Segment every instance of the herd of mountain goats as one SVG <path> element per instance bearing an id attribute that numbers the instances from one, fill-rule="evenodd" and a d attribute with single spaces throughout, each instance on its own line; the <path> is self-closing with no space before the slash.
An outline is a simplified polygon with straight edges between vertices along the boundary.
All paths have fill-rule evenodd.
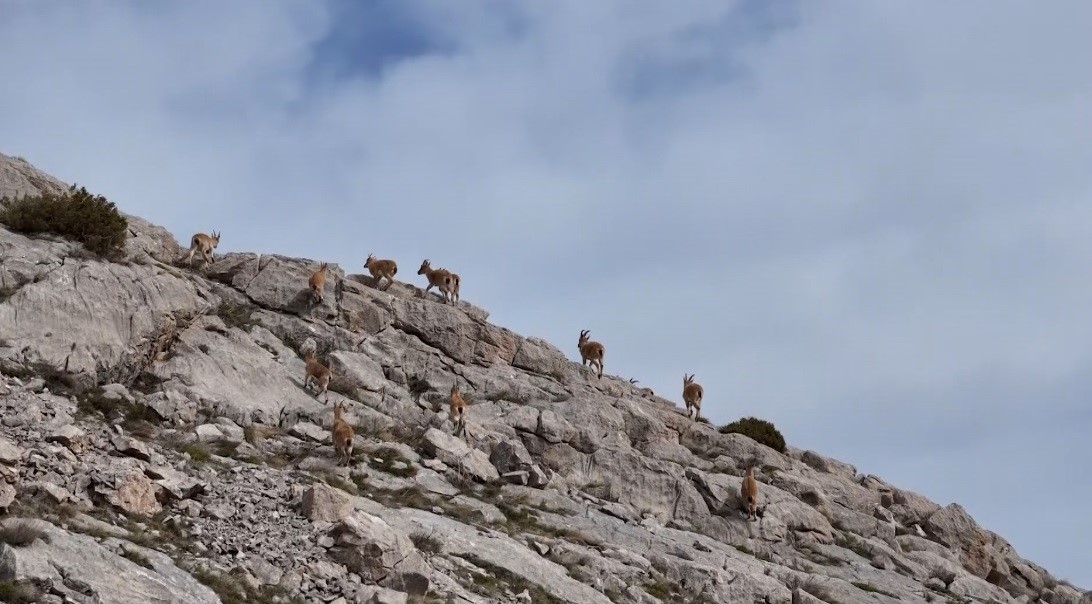
<path id="1" fill-rule="evenodd" d="M 425 276 L 428 283 L 421 296 L 426 299 L 432 287 L 438 288 L 443 303 L 458 304 L 461 279 L 459 275 L 444 268 L 432 268 L 429 259 L 425 259 L 416 274 Z M 337 401 L 333 409 L 334 419 L 331 432 L 338 464 L 350 465 L 354 434 L 352 427 L 341 417 L 345 407 Z M 328 403 L 332 371 L 315 358 L 314 352 L 309 350 L 306 355 L 304 388 L 310 391 L 312 384 Z M 213 230 L 211 235 L 200 232 L 192 236 L 189 249 L 178 261 L 191 263 L 195 253 L 201 253 L 206 271 L 213 264 L 213 252 L 220 240 L 220 233 Z M 589 338 L 590 330 L 581 330 L 578 343 L 582 364 L 595 370 L 598 378 L 602 379 L 605 348 L 603 344 Z M 375 288 L 385 292 L 394 283 L 398 268 L 396 262 L 390 259 L 378 259 L 369 253 L 364 265 L 375 281 Z M 682 397 L 686 406 L 687 417 L 696 420 L 700 419 L 700 409 L 704 392 L 702 386 L 694 381 L 694 375 L 684 375 Z M 746 506 L 747 518 L 757 520 L 761 512 L 757 505 L 758 492 L 753 466 L 747 472 L 741 485 L 741 500 Z M 449 394 L 449 419 L 455 427 L 454 435 L 458 436 L 465 433 L 465 416 L 467 405 L 455 382 Z M 328 263 L 323 262 L 308 279 L 308 287 L 314 302 L 322 303 Z M 635 384 L 637 380 L 631 379 L 630 383 Z M 387 285 L 380 287 L 385 279 Z"/>

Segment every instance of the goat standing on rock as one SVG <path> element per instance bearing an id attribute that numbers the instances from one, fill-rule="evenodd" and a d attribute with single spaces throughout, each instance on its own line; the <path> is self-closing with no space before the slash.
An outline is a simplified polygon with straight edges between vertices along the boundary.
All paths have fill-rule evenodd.
<path id="1" fill-rule="evenodd" d="M 451 283 L 450 294 L 452 297 L 452 302 L 454 306 L 458 303 L 460 296 L 459 292 L 461 279 L 458 274 L 448 271 L 451 278 Z"/>
<path id="2" fill-rule="evenodd" d="M 213 231 L 211 236 L 201 232 L 194 234 L 191 239 L 191 244 L 187 254 L 183 257 L 179 258 L 179 262 L 185 262 L 190 263 L 195 253 L 200 251 L 205 262 L 205 269 L 209 268 L 213 261 L 213 250 L 217 247 L 220 240 L 220 233 Z"/>
<path id="3" fill-rule="evenodd" d="M 310 277 L 308 282 L 309 288 L 316 303 L 322 303 L 324 300 L 323 292 L 326 274 L 328 267 L 328 263 L 323 262 L 319 268 Z"/>
<path id="4" fill-rule="evenodd" d="M 598 366 L 598 377 L 602 379 L 603 371 L 603 364 L 605 349 L 601 343 L 589 340 L 589 336 L 590 330 L 582 330 L 580 336 L 578 343 L 578 347 L 582 358 L 582 365 L 588 366 L 589 362 L 594 370 Z"/>
<path id="5" fill-rule="evenodd" d="M 341 465 L 342 458 L 344 458 L 344 465 L 349 466 L 351 458 L 353 446 L 354 432 L 351 426 L 342 418 L 342 414 L 344 407 L 340 401 L 336 402 L 333 410 L 334 418 L 331 430 L 332 440 L 339 465 Z"/>
<path id="6" fill-rule="evenodd" d="M 384 291 L 392 285 L 397 271 L 397 266 L 395 260 L 385 259 L 376 259 L 373 254 L 369 254 L 364 264 L 364 268 L 368 269 L 375 282 L 376 288 Z M 379 287 L 384 278 L 387 279 L 386 287 Z"/>
<path id="7" fill-rule="evenodd" d="M 422 264 L 417 273 L 419 275 L 425 275 L 428 283 L 422 295 L 426 298 L 430 289 L 435 286 L 439 289 L 445 303 L 451 300 L 453 305 L 455 304 L 453 297 L 457 296 L 458 278 L 449 271 L 443 268 L 432 269 L 430 265 L 429 259 L 425 259 Z"/>
<path id="8" fill-rule="evenodd" d="M 465 414 L 467 405 L 460 392 L 457 383 L 454 383 L 450 392 L 449 409 L 449 418 L 455 425 L 454 436 L 458 436 L 465 431 Z"/>
<path id="9" fill-rule="evenodd" d="M 703 389 L 701 385 L 694 382 L 694 376 L 692 373 L 689 377 L 684 374 L 684 379 L 683 398 L 686 406 L 688 417 L 691 417 L 693 408 L 693 419 L 697 420 L 700 416 L 700 411 L 703 395 Z"/>
<path id="10" fill-rule="evenodd" d="M 325 394 L 324 402 L 328 402 L 328 389 L 332 376 L 332 372 L 315 358 L 314 352 L 309 350 L 306 354 L 305 380 L 304 385 L 305 389 L 310 389 L 310 385 L 312 380 L 319 389 L 319 394 Z"/>
<path id="11" fill-rule="evenodd" d="M 754 466 L 748 468 L 747 473 L 741 485 L 741 497 L 746 507 L 747 516 L 748 520 L 758 520 L 758 491 L 757 482 L 754 477 Z"/>

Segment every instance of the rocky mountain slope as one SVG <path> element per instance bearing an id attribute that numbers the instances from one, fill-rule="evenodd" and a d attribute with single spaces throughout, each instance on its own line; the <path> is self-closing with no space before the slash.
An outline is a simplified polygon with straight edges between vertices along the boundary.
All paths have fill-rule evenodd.
<path id="1" fill-rule="evenodd" d="M 59 237 L 31 237 L 0 229 L 0 600 L 58 602 L 542 602 L 617 603 L 1092 602 L 1092 598 L 1019 555 L 1003 538 L 978 525 L 958 504 L 943 506 L 810 450 L 779 453 L 748 438 L 689 420 L 677 402 L 654 396 L 616 375 L 597 380 L 576 355 L 488 323 L 488 312 L 463 301 L 453 308 L 401 281 L 384 293 L 369 278 L 334 267 L 322 304 L 309 303 L 306 280 L 318 261 L 261 253 L 219 255 L 209 271 L 174 265 L 181 251 L 170 232 L 131 216 L 126 262 L 102 262 Z M 21 160 L 0 155 L 0 197 L 68 188 Z M 343 401 L 358 436 L 351 466 L 336 466 L 330 439 L 333 401 Z M 310 349 L 328 362 L 335 375 L 329 404 L 305 390 L 302 351 Z M 749 465 L 755 465 L 764 508 L 761 520 L 749 523 L 740 511 L 739 486 Z M 459 384 L 470 403 L 465 440 L 453 436 L 445 402 L 452 384 Z"/>

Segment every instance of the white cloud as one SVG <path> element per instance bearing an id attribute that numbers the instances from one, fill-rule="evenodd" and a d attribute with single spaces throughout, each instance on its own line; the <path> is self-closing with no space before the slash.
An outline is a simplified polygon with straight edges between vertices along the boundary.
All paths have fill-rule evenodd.
<path id="1" fill-rule="evenodd" d="M 722 423 L 751 413 L 774 420 L 794 444 L 826 451 L 944 502 L 959 501 L 1034 561 L 1091 586 L 1086 543 L 1092 536 L 1079 508 L 1064 508 L 1073 525 L 1043 525 L 1019 492 L 1046 467 L 1057 502 L 1087 498 L 1092 484 L 1056 470 L 1085 451 L 1078 437 L 1054 437 L 1057 426 L 1092 428 L 1072 392 L 1089 392 L 1092 290 L 1084 277 L 1090 252 L 1092 76 L 1087 67 L 1091 5 L 1082 2 L 834 3 L 768 6 L 751 2 L 644 4 L 576 1 L 511 9 L 492 3 L 436 3 L 404 20 L 438 40 L 435 54 L 407 56 L 366 73 L 364 58 L 328 42 L 332 28 L 351 35 L 346 15 L 317 2 L 196 2 L 171 5 L 22 3 L 6 8 L 0 31 L 7 93 L 0 100 L 2 150 L 115 199 L 122 208 L 168 226 L 183 240 L 194 230 L 220 228 L 226 250 L 264 250 L 334 260 L 355 271 L 370 250 L 414 267 L 425 256 L 461 272 L 465 297 L 521 333 L 546 336 L 574 356 L 576 334 L 585 327 L 607 345 L 607 371 L 623 373 L 674 397 L 683 371 L 696 373 L 708 392 L 707 414 Z M 328 65 L 352 66 L 361 63 L 359 78 L 332 77 Z"/>

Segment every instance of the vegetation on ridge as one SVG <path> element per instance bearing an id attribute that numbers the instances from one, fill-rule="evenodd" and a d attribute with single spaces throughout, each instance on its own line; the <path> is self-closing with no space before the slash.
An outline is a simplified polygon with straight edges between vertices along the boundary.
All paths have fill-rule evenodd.
<path id="1" fill-rule="evenodd" d="M 721 427 L 719 431 L 724 434 L 733 433 L 738 433 L 749 437 L 756 441 L 772 448 L 780 453 L 785 453 L 786 445 L 784 437 L 771 422 L 753 417 L 747 417 Z"/>
<path id="2" fill-rule="evenodd" d="M 114 203 L 99 195 L 93 195 L 81 186 L 78 190 L 74 184 L 70 190 L 59 194 L 51 193 L 4 200 L 4 207 L 0 209 L 0 222 L 15 231 L 29 234 L 52 233 L 82 244 L 88 251 L 108 260 L 118 261 L 122 258 L 129 227 L 127 219 L 118 211 Z"/>

